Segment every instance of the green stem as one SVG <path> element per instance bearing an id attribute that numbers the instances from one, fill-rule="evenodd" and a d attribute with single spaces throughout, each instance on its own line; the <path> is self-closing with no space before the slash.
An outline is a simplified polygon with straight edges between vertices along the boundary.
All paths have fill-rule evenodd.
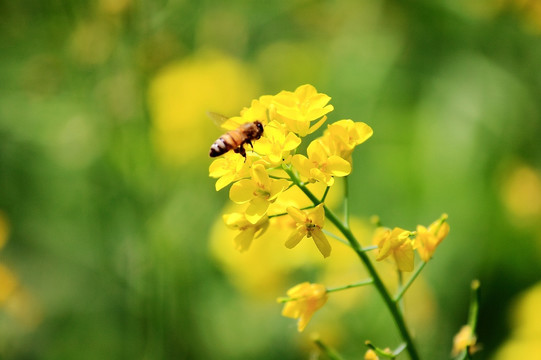
<path id="1" fill-rule="evenodd" d="M 322 229 L 323 233 L 328 236 L 329 236 L 348 246 L 350 246 L 349 242 L 343 239 L 329 231 L 325 229 Z"/>
<path id="2" fill-rule="evenodd" d="M 401 312 L 396 303 L 394 302 L 378 274 L 375 268 L 365 252 L 362 249 L 360 244 L 348 227 L 344 225 L 330 209 L 323 204 L 326 216 L 339 230 L 349 242 L 351 246 L 365 266 L 370 276 L 373 280 L 373 283 L 382 298 L 392 317 L 403 339 L 407 346 L 407 350 L 410 356 L 411 360 L 419 360 L 419 356 L 416 349 Z M 320 204 L 318 199 L 304 186 L 300 184 L 300 179 L 288 168 L 284 168 L 293 181 L 316 206 Z"/>
<path id="3" fill-rule="evenodd" d="M 349 201 L 348 203 L 349 197 L 349 196 L 348 175 L 344 178 L 344 225 L 349 228 Z"/>
<path id="4" fill-rule="evenodd" d="M 398 276 L 398 283 L 399 289 L 402 289 L 404 281 L 404 275 L 402 271 L 398 269 L 397 268 Z M 399 307 L 403 314 L 405 313 L 404 302 L 402 299 L 397 300 L 399 301 L 395 300 L 398 304 Z"/>
<path id="5" fill-rule="evenodd" d="M 376 354 L 382 357 L 387 358 L 393 360 L 396 358 L 396 355 L 380 348 L 373 345 L 370 341 L 366 341 L 365 344 L 368 348 L 372 349 Z"/>
<path id="6" fill-rule="evenodd" d="M 327 218 L 338 228 L 350 243 L 353 249 L 364 264 L 366 268 L 373 280 L 375 286 L 390 312 L 394 320 L 403 339 L 407 345 L 407 350 L 412 360 L 418 360 L 419 356 L 401 313 L 396 303 L 394 302 L 366 253 L 362 251 L 359 243 L 350 230 L 342 224 L 330 209 L 324 206 Z"/>
<path id="7" fill-rule="evenodd" d="M 269 178 L 280 180 L 289 180 L 288 178 L 284 178 L 279 176 L 271 175 L 269 173 L 268 177 L 269 175 Z"/>
<path id="8" fill-rule="evenodd" d="M 472 291 L 471 292 L 471 296 L 469 313 L 468 320 L 468 326 L 469 324 L 473 332 L 475 332 L 477 322 L 479 306 L 479 290 L 480 284 L 479 280 L 473 280 L 471 286 Z"/>
<path id="9" fill-rule="evenodd" d="M 286 212 L 282 213 L 281 213 L 269 215 L 268 216 L 269 219 L 274 217 L 278 217 L 288 215 L 288 213 Z M 305 210 L 310 209 L 315 207 L 315 205 L 312 205 L 301 208 L 300 210 Z"/>
<path id="10" fill-rule="evenodd" d="M 321 352 L 326 355 L 329 359 L 334 360 L 343 360 L 343 359 L 336 351 L 325 344 L 319 339 L 315 339 L 314 342 Z"/>
<path id="11" fill-rule="evenodd" d="M 408 289 L 427 263 L 423 261 L 414 272 L 410 278 L 409 278 L 407 283 L 402 287 L 402 285 L 398 293 L 394 298 L 395 303 L 396 302 L 400 301 L 400 300 L 405 293 L 407 289 Z"/>
<path id="12" fill-rule="evenodd" d="M 469 312 L 468 319 L 468 324 L 471 328 L 472 334 L 475 334 L 476 324 L 477 326 L 477 321 L 479 306 L 479 290 L 480 284 L 479 280 L 473 280 L 471 284 L 471 292 Z M 469 346 L 464 350 L 460 354 L 456 359 L 459 360 L 463 360 L 472 359 L 473 356 L 470 353 L 470 348 Z"/>
<path id="13" fill-rule="evenodd" d="M 359 281 L 361 282 L 346 285 L 339 287 L 328 289 L 326 289 L 326 293 L 331 293 L 358 287 L 369 285 L 373 283 L 373 279 L 366 279 L 368 280 Z M 294 298 L 290 297 L 282 297 L 278 298 L 278 302 L 283 303 L 292 301 L 296 301 L 303 298 L 303 296 Z"/>
<path id="14" fill-rule="evenodd" d="M 328 293 L 340 291 L 348 289 L 353 288 L 359 287 L 371 284 L 373 283 L 373 279 L 369 279 L 361 281 L 360 282 L 339 287 L 328 289 L 325 291 Z"/>
<path id="15" fill-rule="evenodd" d="M 323 203 L 325 200 L 328 194 L 330 187 L 331 186 L 327 186 L 321 200 L 320 199 L 320 203 Z"/>

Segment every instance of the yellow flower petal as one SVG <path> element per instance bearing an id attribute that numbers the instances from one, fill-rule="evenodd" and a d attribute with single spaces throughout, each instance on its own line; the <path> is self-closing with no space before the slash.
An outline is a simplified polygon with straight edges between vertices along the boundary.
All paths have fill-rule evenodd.
<path id="1" fill-rule="evenodd" d="M 262 138 L 257 141 L 253 143 L 253 150 L 259 154 L 267 154 L 271 152 L 272 146 L 272 142 L 267 138 Z"/>
<path id="2" fill-rule="evenodd" d="M 284 141 L 283 146 L 283 150 L 285 151 L 289 151 L 294 149 L 298 147 L 301 143 L 301 139 L 294 134 L 293 132 L 289 132 Z"/>
<path id="3" fill-rule="evenodd" d="M 333 155 L 328 158 L 327 163 L 327 171 L 334 176 L 346 176 L 350 174 L 351 170 L 351 164 L 347 161 L 338 156 Z"/>
<path id="4" fill-rule="evenodd" d="M 240 227 L 238 226 L 242 226 L 246 225 L 246 220 L 242 213 L 230 213 L 229 214 L 225 214 L 222 216 L 223 220 L 226 225 L 227 226 L 234 229 Z"/>
<path id="5" fill-rule="evenodd" d="M 301 311 L 300 307 L 293 301 L 290 301 L 285 304 L 283 309 L 282 312 L 282 316 L 283 316 L 295 319 L 299 317 L 300 317 Z"/>
<path id="6" fill-rule="evenodd" d="M 370 126 L 363 122 L 356 122 L 355 125 L 356 138 L 355 140 L 356 144 L 360 144 L 364 142 L 368 139 L 373 135 L 373 130 Z"/>
<path id="7" fill-rule="evenodd" d="M 310 143 L 307 149 L 307 153 L 308 157 L 312 162 L 317 163 L 322 163 L 327 159 L 328 155 L 325 148 L 324 147 L 318 139 L 316 139 Z"/>
<path id="8" fill-rule="evenodd" d="M 325 173 L 319 169 L 317 168 L 311 168 L 309 174 L 311 175 L 308 177 L 324 183 L 328 186 L 332 186 L 334 183 L 334 178 L 329 174 Z"/>
<path id="9" fill-rule="evenodd" d="M 308 133 L 310 134 L 314 132 L 320 128 L 327 119 L 327 116 L 323 116 L 319 121 L 310 127 Z M 332 105 L 331 107 L 330 105 L 331 109 L 330 111 L 332 111 Z"/>
<path id="10" fill-rule="evenodd" d="M 303 224 L 306 220 L 306 216 L 304 212 L 294 207 L 287 207 L 286 211 L 287 211 L 290 216 L 299 224 Z"/>
<path id="11" fill-rule="evenodd" d="M 270 189 L 271 182 L 269 177 L 264 166 L 260 164 L 257 164 L 252 167 L 252 178 L 257 184 L 260 188 L 268 190 Z"/>
<path id="12" fill-rule="evenodd" d="M 298 284 L 291 288 L 287 291 L 287 295 L 291 298 L 298 298 L 304 296 L 306 296 L 310 289 L 310 283 L 308 282 L 305 282 Z"/>
<path id="13" fill-rule="evenodd" d="M 269 162 L 274 165 L 279 165 L 282 160 L 282 150 L 279 146 L 278 144 L 275 144 L 267 154 Z"/>
<path id="14" fill-rule="evenodd" d="M 294 94 L 296 95 L 301 99 L 303 99 L 310 98 L 316 94 L 317 94 L 317 90 L 316 89 L 313 85 L 309 84 L 304 84 L 299 86 L 295 89 Z"/>
<path id="15" fill-rule="evenodd" d="M 376 353 L 372 349 L 368 349 L 364 356 L 364 360 L 379 360 L 379 358 Z"/>
<path id="16" fill-rule="evenodd" d="M 289 181 L 284 179 L 279 179 L 271 182 L 269 192 L 270 190 L 270 194 L 268 200 L 271 201 L 273 200 L 290 185 Z"/>
<path id="17" fill-rule="evenodd" d="M 303 331 L 314 313 L 325 304 L 328 298 L 326 288 L 320 284 L 311 284 L 307 282 L 303 282 L 305 283 L 299 284 L 287 291 L 287 293 L 291 300 L 286 303 L 282 311 L 282 315 L 288 317 L 298 319 L 298 330 L 299 332 Z"/>
<path id="18" fill-rule="evenodd" d="M 314 209 L 310 211 L 307 217 L 317 226 L 321 228 L 324 226 L 325 218 L 325 212 L 323 204 L 319 204 L 319 205 L 314 208 Z"/>
<path id="19" fill-rule="evenodd" d="M 254 197 L 254 193 L 256 190 L 256 185 L 252 180 L 248 179 L 244 179 L 235 183 L 231 186 L 229 196 L 232 201 L 239 204 L 245 203 L 249 201 Z"/>
<path id="20" fill-rule="evenodd" d="M 236 176 L 232 174 L 226 174 L 218 179 L 216 182 L 215 187 L 216 191 L 218 191 L 222 189 L 228 185 L 235 180 Z"/>
<path id="21" fill-rule="evenodd" d="M 252 227 L 245 230 L 246 231 L 242 231 L 234 238 L 235 248 L 235 249 L 241 252 L 248 250 L 254 238 L 255 231 L 255 227 Z"/>
<path id="22" fill-rule="evenodd" d="M 413 271 L 414 267 L 414 251 L 411 242 L 408 240 L 394 251 L 394 256 L 397 266 L 400 271 L 405 271 L 409 272 Z"/>
<path id="23" fill-rule="evenodd" d="M 246 219 L 253 224 L 257 223 L 266 213 L 270 204 L 263 198 L 256 197 L 251 200 L 249 205 L 245 212 Z"/>
<path id="24" fill-rule="evenodd" d="M 286 239 L 285 246 L 290 249 L 291 249 L 297 245 L 305 236 L 306 234 L 306 230 L 305 226 L 298 226 L 290 235 L 287 240 Z"/>
<path id="25" fill-rule="evenodd" d="M 328 240 L 325 235 L 321 230 L 317 229 L 313 231 L 312 232 L 312 238 L 318 249 L 323 256 L 325 258 L 329 256 L 331 252 L 331 245 L 330 245 Z"/>
<path id="26" fill-rule="evenodd" d="M 219 158 L 215 160 L 214 160 L 209 167 L 209 176 L 215 178 L 220 177 L 229 172 L 226 165 L 228 161 L 224 158 Z"/>
<path id="27" fill-rule="evenodd" d="M 306 118 L 311 121 L 322 117 L 326 114 L 334 110 L 334 108 L 332 105 L 328 105 L 322 108 L 313 108 L 306 114 Z"/>
<path id="28" fill-rule="evenodd" d="M 310 169 L 312 168 L 312 164 L 310 160 L 306 157 L 303 155 L 298 154 L 293 156 L 291 160 L 291 164 L 298 170 L 301 176 L 306 177 L 304 178 L 310 177 Z"/>

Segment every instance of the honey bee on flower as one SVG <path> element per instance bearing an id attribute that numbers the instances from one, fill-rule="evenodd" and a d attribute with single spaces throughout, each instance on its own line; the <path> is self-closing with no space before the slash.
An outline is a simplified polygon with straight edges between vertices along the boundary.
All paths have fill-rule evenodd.
<path id="1" fill-rule="evenodd" d="M 246 151 L 244 147 L 247 144 L 253 147 L 252 142 L 259 139 L 262 135 L 264 130 L 263 125 L 261 121 L 256 120 L 256 121 L 244 123 L 235 129 L 229 131 L 217 139 L 211 146 L 209 154 L 210 157 L 216 157 L 224 154 L 232 150 L 236 153 L 238 153 L 246 159 Z M 212 112 L 207 113 L 213 118 L 223 119 L 227 119 L 226 117 Z"/>

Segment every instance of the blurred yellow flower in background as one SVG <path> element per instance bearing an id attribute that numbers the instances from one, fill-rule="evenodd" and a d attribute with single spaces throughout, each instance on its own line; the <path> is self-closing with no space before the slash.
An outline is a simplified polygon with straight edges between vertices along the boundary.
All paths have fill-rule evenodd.
<path id="1" fill-rule="evenodd" d="M 503 183 L 500 190 L 500 196 L 510 215 L 515 224 L 521 226 L 538 224 L 541 218 L 541 172 L 533 167 L 527 165 L 519 164 L 506 173 Z"/>
<path id="2" fill-rule="evenodd" d="M 234 238 L 235 248 L 241 252 L 248 250 L 254 238 L 256 238 L 262 235 L 269 226 L 268 217 L 262 217 L 259 221 L 254 224 L 247 220 L 245 213 L 231 213 L 229 214 L 224 214 L 223 217 L 224 222 L 229 228 L 238 230 L 241 232 Z"/>
<path id="3" fill-rule="evenodd" d="M 539 309 L 541 302 L 541 282 L 539 282 L 521 295 L 515 304 L 512 313 L 512 329 L 510 337 L 500 348 L 496 353 L 495 360 L 522 359 L 533 359 L 532 356 L 541 354 L 541 313 Z"/>
<path id="4" fill-rule="evenodd" d="M 286 302 L 282 311 L 282 315 L 291 318 L 298 319 L 298 331 L 301 332 L 303 331 L 315 312 L 325 304 L 328 298 L 325 286 L 321 284 L 312 284 L 308 282 L 304 282 L 295 286 L 287 291 L 287 296 L 292 300 Z M 277 300 L 281 302 L 281 298 Z"/>
<path id="5" fill-rule="evenodd" d="M 208 110 L 216 111 L 228 115 L 238 113 L 238 109 L 246 106 L 257 92 L 258 88 L 258 82 L 249 67 L 238 61 L 222 54 L 210 51 L 204 51 L 166 67 L 153 78 L 149 87 L 149 109 L 152 121 L 152 137 L 158 154 L 166 164 L 175 165 L 183 165 L 198 159 L 201 153 L 208 153 L 208 148 L 216 138 L 220 131 L 205 115 Z"/>
<path id="6" fill-rule="evenodd" d="M 0 214 L 0 250 L 4 247 L 7 241 L 7 239 L 9 235 L 9 225 L 3 213 L 1 211 Z"/>
<path id="7" fill-rule="evenodd" d="M 0 307 L 4 306 L 7 301 L 15 292 L 19 284 L 14 273 L 1 263 L 0 265 Z"/>
<path id="8" fill-rule="evenodd" d="M 16 274 L 0 262 L 0 309 L 4 309 L 14 319 L 27 330 L 32 330 L 41 322 L 42 316 L 38 305 L 33 297 L 20 283 Z M 0 249 L 6 244 L 9 233 L 9 224 L 4 214 L 0 211 Z"/>

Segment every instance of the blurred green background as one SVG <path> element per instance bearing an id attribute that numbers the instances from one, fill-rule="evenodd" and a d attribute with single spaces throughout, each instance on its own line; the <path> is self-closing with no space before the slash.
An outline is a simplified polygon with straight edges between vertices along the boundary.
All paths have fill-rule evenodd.
<path id="1" fill-rule="evenodd" d="M 418 346 L 425 359 L 449 359 L 453 336 L 467 320 L 470 280 L 479 278 L 482 286 L 478 338 L 483 348 L 478 359 L 504 358 L 504 351 L 541 352 L 541 320 L 538 315 L 541 262 L 541 4 L 535 0 L 354 1 L 348 0 L 229 1 L 151 0 L 48 1 L 0 1 L 0 359 L 304 359 L 315 353 L 308 336 L 312 330 L 350 359 L 362 358 L 366 338 L 383 347 L 398 345 L 397 331 L 371 290 L 358 291 L 369 297 L 346 306 L 319 310 L 304 334 L 298 334 L 293 320 L 282 318 L 275 298 L 300 281 L 314 281 L 315 271 L 297 264 L 292 271 L 263 266 L 264 254 L 232 253 L 231 234 L 220 231 L 220 215 L 227 201 L 227 191 L 215 192 L 213 179 L 208 179 L 208 147 L 221 133 L 205 116 L 206 109 L 234 116 L 254 98 L 309 83 L 333 98 L 329 122 L 345 118 L 369 123 L 375 135 L 356 150 L 350 184 L 352 212 L 361 222 L 376 214 L 388 225 L 414 229 L 417 224 L 429 224 L 446 211 L 452 230 L 423 274 L 416 297 L 406 300 Z M 349 267 L 341 270 L 345 280 L 350 276 Z M 268 292 L 271 280 L 281 284 Z"/>

